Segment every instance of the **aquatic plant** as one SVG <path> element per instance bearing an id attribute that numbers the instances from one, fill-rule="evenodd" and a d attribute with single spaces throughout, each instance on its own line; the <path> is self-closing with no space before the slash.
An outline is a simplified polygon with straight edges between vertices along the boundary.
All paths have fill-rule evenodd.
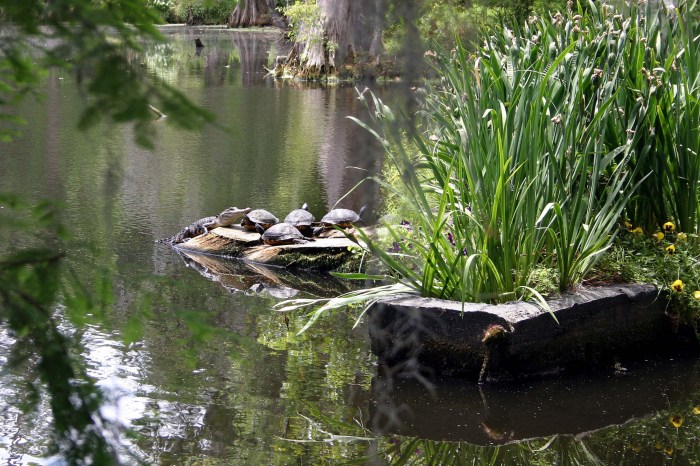
<path id="1" fill-rule="evenodd" d="M 605 70 L 603 80 L 620 89 L 616 97 L 617 117 L 608 122 L 619 130 L 606 133 L 613 144 L 634 136 L 636 152 L 630 162 L 636 169 L 636 177 L 649 173 L 655 173 L 643 181 L 637 194 L 630 202 L 627 211 L 633 222 L 652 230 L 671 217 L 681 230 L 687 232 L 697 232 L 700 226 L 700 104 L 697 97 L 700 90 L 700 12 L 695 1 L 686 1 L 670 11 L 653 6 L 651 1 L 642 7 L 632 6 L 629 14 L 623 16 L 608 8 L 596 20 L 605 22 L 609 27 L 599 67 Z M 592 17 L 586 16 L 583 20 L 586 28 L 598 26 L 588 24 Z"/>
<path id="2" fill-rule="evenodd" d="M 560 274 L 560 290 L 575 284 L 609 244 L 620 212 L 632 191 L 623 164 L 610 168 L 618 156 L 628 160 L 630 146 L 606 148 L 598 135 L 605 132 L 604 119 L 611 106 L 613 91 L 592 100 L 592 110 L 587 108 L 585 58 L 564 66 L 575 44 L 566 47 L 552 65 L 547 54 L 529 50 L 537 44 L 522 44 L 506 30 L 500 44 L 489 43 L 471 60 L 463 47 L 437 64 L 443 79 L 439 90 L 433 90 L 426 99 L 421 123 L 426 130 L 407 132 L 413 152 L 401 142 L 405 133 L 389 108 L 372 95 L 373 123 L 382 133 L 359 121 L 386 144 L 388 159 L 403 174 L 402 183 L 411 193 L 403 200 L 413 210 L 415 238 L 403 243 L 402 255 L 414 257 L 415 267 L 398 269 L 404 281 L 428 296 L 465 301 L 505 301 L 533 292 L 528 286 L 533 271 L 541 262 L 552 258 Z M 371 250 L 392 268 L 401 267 L 368 238 L 364 238 Z M 389 226 L 393 236 L 400 240 L 402 234 Z M 561 63 L 562 77 L 552 76 Z M 597 116 L 587 122 L 589 112 Z"/>

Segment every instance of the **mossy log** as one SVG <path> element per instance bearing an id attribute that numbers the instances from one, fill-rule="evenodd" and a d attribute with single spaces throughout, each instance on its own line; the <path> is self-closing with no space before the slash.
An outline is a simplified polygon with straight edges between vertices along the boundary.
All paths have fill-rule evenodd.
<path id="1" fill-rule="evenodd" d="M 247 261 L 269 265 L 279 266 L 291 269 L 300 269 L 321 271 L 344 270 L 349 270 L 353 268 L 353 264 L 359 264 L 359 259 L 354 250 L 357 244 L 344 236 L 339 237 L 317 238 L 304 243 L 284 245 L 266 245 L 262 243 L 260 234 L 246 230 L 238 225 L 228 227 L 222 227 L 214 229 L 206 234 L 197 236 L 175 246 L 176 249 L 220 256 L 237 258 Z"/>
<path id="2" fill-rule="evenodd" d="M 260 234 L 256 232 L 251 232 L 239 226 L 217 228 L 203 235 L 197 236 L 175 246 L 174 248 L 227 257 L 240 257 L 245 249 L 261 244 Z"/>

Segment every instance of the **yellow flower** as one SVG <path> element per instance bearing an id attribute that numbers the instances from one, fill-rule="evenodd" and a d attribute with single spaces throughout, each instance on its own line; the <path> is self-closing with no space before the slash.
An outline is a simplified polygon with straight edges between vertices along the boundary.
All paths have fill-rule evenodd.
<path id="1" fill-rule="evenodd" d="M 627 230 L 632 230 L 633 224 L 628 221 L 625 221 L 624 224 Z"/>
<path id="2" fill-rule="evenodd" d="M 669 446 L 664 449 L 664 452 L 669 456 L 673 454 L 673 447 Z"/>
<path id="3" fill-rule="evenodd" d="M 676 280 L 671 284 L 671 288 L 675 291 L 679 293 L 682 293 L 684 289 L 684 285 L 682 281 L 679 279 L 677 280 Z"/>
<path id="4" fill-rule="evenodd" d="M 652 235 L 652 236 L 656 238 L 659 242 L 660 241 L 664 239 L 664 233 L 660 232 L 658 232 Z"/>
<path id="5" fill-rule="evenodd" d="M 639 226 L 630 231 L 635 234 L 643 234 L 643 230 L 641 226 L 640 228 Z"/>
<path id="6" fill-rule="evenodd" d="M 674 223 L 673 223 L 669 221 L 669 222 L 664 223 L 663 226 L 664 231 L 668 232 L 672 232 L 675 230 L 675 226 Z"/>
<path id="7" fill-rule="evenodd" d="M 674 254 L 675 252 L 675 246 L 672 244 L 665 248 L 668 254 Z"/>
<path id="8" fill-rule="evenodd" d="M 676 240 L 679 242 L 681 242 L 687 240 L 687 234 L 683 232 L 679 232 L 676 236 Z"/>
<path id="9" fill-rule="evenodd" d="M 693 408 L 693 414 L 698 415 L 700 415 L 700 405 L 698 405 Z"/>
<path id="10" fill-rule="evenodd" d="M 669 419 L 670 422 L 674 427 L 679 428 L 682 426 L 683 422 L 683 421 L 682 417 L 678 415 L 675 415 L 670 418 Z"/>
<path id="11" fill-rule="evenodd" d="M 694 291 L 693 295 L 696 300 L 700 300 L 700 290 L 695 290 L 697 291 Z M 700 414 L 699 412 L 698 414 Z"/>

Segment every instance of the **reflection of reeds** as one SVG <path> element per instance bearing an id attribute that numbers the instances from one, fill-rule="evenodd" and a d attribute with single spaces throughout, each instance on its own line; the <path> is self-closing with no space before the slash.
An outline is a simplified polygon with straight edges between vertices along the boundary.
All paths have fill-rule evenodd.
<path id="1" fill-rule="evenodd" d="M 498 446 L 494 447 L 474 445 L 464 442 L 441 442 L 423 439 L 403 438 L 397 438 L 390 441 L 383 453 L 390 458 L 392 466 L 423 464 L 480 464 L 485 465 L 508 464 L 574 464 L 603 465 L 604 463 L 586 444 L 582 438 L 556 435 L 549 438 L 525 441 L 513 446 Z M 495 438 L 503 434 L 499 432 L 491 432 Z M 489 431 L 488 426 L 483 426 L 485 431 Z"/>

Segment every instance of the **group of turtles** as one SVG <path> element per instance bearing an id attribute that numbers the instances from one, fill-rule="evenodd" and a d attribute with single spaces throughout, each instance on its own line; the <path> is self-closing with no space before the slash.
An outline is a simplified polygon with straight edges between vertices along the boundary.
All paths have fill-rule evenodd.
<path id="1" fill-rule="evenodd" d="M 263 243 L 270 245 L 290 244 L 306 242 L 326 231 L 336 228 L 349 228 L 361 220 L 361 214 L 349 209 L 340 208 L 331 210 L 318 222 L 308 209 L 306 202 L 301 208 L 292 210 L 281 222 L 271 213 L 263 209 L 257 209 L 247 213 L 241 221 L 241 225 L 248 230 L 260 232 Z"/>
<path id="2" fill-rule="evenodd" d="M 186 227 L 176 235 L 161 241 L 172 244 L 177 244 L 185 241 L 190 238 L 204 234 L 213 228 L 230 226 L 240 221 L 240 225 L 247 230 L 256 231 L 261 234 L 261 238 L 264 243 L 270 245 L 294 244 L 310 241 L 327 231 L 337 228 L 349 228 L 361 220 L 365 207 L 358 213 L 350 209 L 340 208 L 329 211 L 318 223 L 305 202 L 301 208 L 292 210 L 280 223 L 278 218 L 269 211 L 262 209 L 257 209 L 230 207 L 214 217 L 206 217 L 199 220 Z"/>

